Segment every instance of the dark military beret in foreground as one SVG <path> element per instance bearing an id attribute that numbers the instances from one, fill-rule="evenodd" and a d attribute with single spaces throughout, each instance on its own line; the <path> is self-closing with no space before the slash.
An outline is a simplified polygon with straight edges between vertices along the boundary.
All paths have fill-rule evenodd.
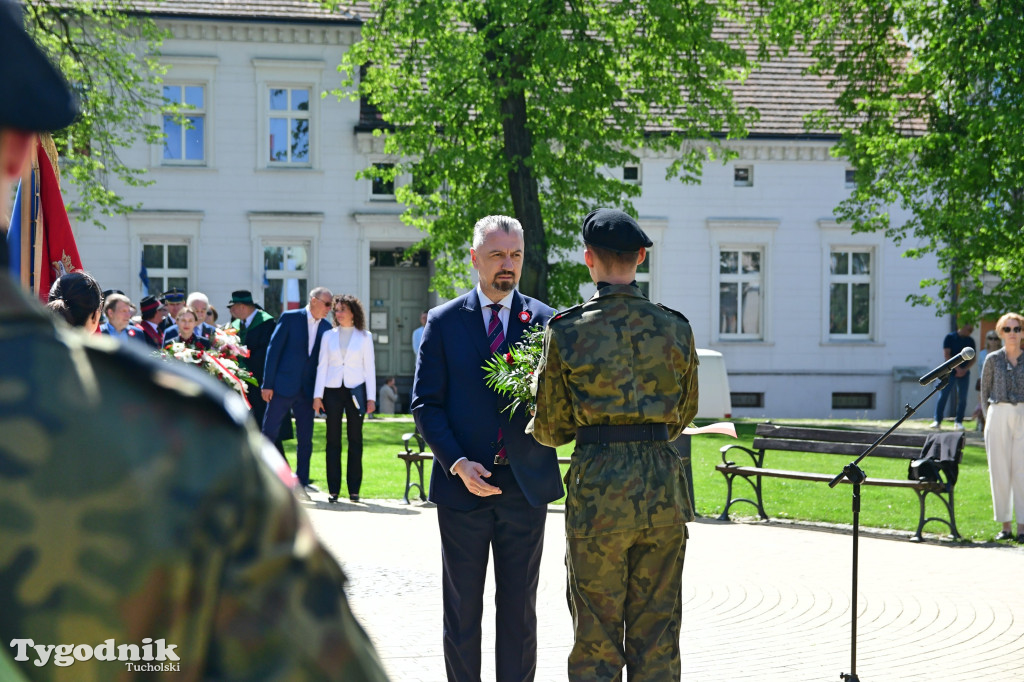
<path id="1" fill-rule="evenodd" d="M 165 303 L 177 303 L 185 301 L 185 292 L 181 289 L 177 287 L 174 287 L 163 293 L 160 299 Z"/>
<path id="2" fill-rule="evenodd" d="M 631 216 L 618 209 L 601 208 L 593 211 L 587 215 L 583 222 L 582 232 L 584 241 L 589 244 L 619 252 L 637 252 L 641 247 L 646 248 L 650 247 L 654 244 Z"/>
<path id="3" fill-rule="evenodd" d="M 154 296 L 147 296 L 140 301 L 140 312 L 144 315 L 157 310 L 162 307 L 160 301 Z"/>
<path id="4" fill-rule="evenodd" d="M 20 6 L 6 0 L 0 0 L 0 127 L 39 132 L 60 130 L 71 124 L 77 114 L 77 107 L 71 90 L 64 79 L 24 30 Z"/>

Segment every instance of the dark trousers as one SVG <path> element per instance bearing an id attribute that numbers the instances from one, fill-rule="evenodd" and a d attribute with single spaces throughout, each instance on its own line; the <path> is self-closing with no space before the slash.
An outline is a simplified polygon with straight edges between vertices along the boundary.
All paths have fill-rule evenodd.
<path id="1" fill-rule="evenodd" d="M 258 428 L 262 429 L 263 422 L 267 406 L 267 403 L 263 400 L 261 390 L 258 385 L 247 385 L 247 395 L 251 408 L 251 414 Z M 279 435 L 272 439 L 277 450 L 284 456 L 284 450 L 283 441 L 287 432 L 287 438 L 291 439 L 290 423 L 283 419 Z"/>
<path id="2" fill-rule="evenodd" d="M 304 486 L 310 484 L 309 469 L 312 449 L 313 417 L 312 399 L 300 394 L 293 396 L 281 396 L 276 392 L 267 406 L 261 430 L 263 434 L 273 441 L 278 439 L 283 420 L 287 417 L 290 409 L 295 419 L 296 441 L 296 461 L 295 472 L 300 484 Z"/>
<path id="3" fill-rule="evenodd" d="M 968 394 L 970 387 L 970 372 L 968 372 L 962 377 L 956 377 L 954 373 L 950 374 L 949 381 L 944 389 L 941 390 L 936 407 L 934 420 L 941 423 L 943 419 L 947 401 L 951 393 L 955 388 L 957 395 L 957 400 L 955 414 L 955 422 L 962 422 L 964 418 L 966 409 Z"/>
<path id="4" fill-rule="evenodd" d="M 343 413 L 346 420 L 346 434 L 348 441 L 349 451 L 346 469 L 346 483 L 349 496 L 358 496 L 362 478 L 362 458 L 363 450 L 362 437 L 363 417 L 353 401 L 352 391 L 344 386 L 339 388 L 325 388 L 323 399 L 324 410 L 326 414 L 326 472 L 329 494 L 337 496 L 340 490 L 340 463 L 342 451 L 341 426 Z"/>
<path id="5" fill-rule="evenodd" d="M 479 682 L 481 666 L 481 625 L 485 581 L 489 554 L 493 552 L 496 595 L 496 638 L 495 649 L 497 682 L 528 682 L 534 679 L 536 668 L 537 631 L 536 602 L 547 507 L 534 508 L 527 502 L 507 467 L 488 467 L 496 472 L 488 482 L 502 488 L 503 494 L 484 498 L 475 510 L 461 511 L 438 505 L 437 513 L 442 545 L 443 575 L 443 644 L 448 682 Z"/>

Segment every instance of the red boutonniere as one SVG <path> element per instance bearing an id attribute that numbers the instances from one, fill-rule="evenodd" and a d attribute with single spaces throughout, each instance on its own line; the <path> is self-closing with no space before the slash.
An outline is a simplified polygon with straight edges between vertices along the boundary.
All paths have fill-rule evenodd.
<path id="1" fill-rule="evenodd" d="M 525 311 L 520 312 L 518 316 L 521 322 L 527 323 L 532 319 L 532 314 L 527 310 L 523 310 Z"/>

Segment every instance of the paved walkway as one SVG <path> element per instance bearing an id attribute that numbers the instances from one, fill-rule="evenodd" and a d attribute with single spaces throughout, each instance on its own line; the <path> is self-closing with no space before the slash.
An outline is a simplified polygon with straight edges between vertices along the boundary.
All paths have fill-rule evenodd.
<path id="1" fill-rule="evenodd" d="M 839 679 L 840 672 L 850 672 L 850 572 L 851 540 L 849 532 L 773 523 L 725 523 L 704 519 L 692 524 L 683 586 L 682 663 L 684 680 L 707 682 L 749 680 L 797 682 Z M 861 535 L 857 676 L 865 682 L 915 680 L 987 682 L 1024 681 L 1024 548 L 989 545 L 914 544 L 899 536 Z M 351 606 L 372 637 L 394 682 L 444 682 L 441 642 L 440 551 L 434 508 L 391 501 L 320 503 L 307 505 L 317 531 L 348 572 Z M 538 682 L 565 682 L 565 660 L 572 641 L 571 623 L 565 603 L 563 517 L 559 507 L 550 508 L 538 600 L 539 624 Z M 493 586 L 488 586 L 484 624 L 484 680 L 493 680 Z"/>

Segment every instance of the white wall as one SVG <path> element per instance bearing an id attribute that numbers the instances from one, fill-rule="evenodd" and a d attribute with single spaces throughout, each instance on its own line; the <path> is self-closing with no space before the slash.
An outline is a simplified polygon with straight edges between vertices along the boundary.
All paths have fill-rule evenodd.
<path id="1" fill-rule="evenodd" d="M 845 162 L 830 158 L 828 141 L 762 140 L 729 143 L 741 157 L 727 164 L 709 163 L 699 186 L 664 179 L 670 159 L 650 156 L 642 160 L 642 197 L 635 202 L 643 224 L 653 233 L 653 295 L 690 318 L 698 345 L 724 353 L 733 392 L 764 392 L 764 408 L 734 409 L 737 416 L 888 418 L 902 412 L 892 374 L 896 368 L 932 366 L 942 360 L 941 341 L 949 325 L 927 309 L 913 308 L 903 300 L 937 269 L 934 259 L 908 260 L 880 235 L 854 235 L 834 221 L 832 210 L 849 192 L 844 180 Z M 154 186 L 118 189 L 130 201 L 142 201 L 144 210 L 129 217 L 109 220 L 106 232 L 81 224 L 75 230 L 83 262 L 105 288 L 119 288 L 138 300 L 140 239 L 162 233 L 191 242 L 190 288 L 206 292 L 224 316 L 231 290 L 248 289 L 262 297 L 259 235 L 307 237 L 313 241 L 309 283 L 357 295 L 365 301 L 369 295 L 368 250 L 374 244 L 409 243 L 417 236 L 396 219 L 397 204 L 370 201 L 369 182 L 354 177 L 367 163 L 383 160 L 380 139 L 353 132 L 358 120 L 358 103 L 315 95 L 338 85 L 336 66 L 356 35 L 353 27 L 255 24 L 176 20 L 163 22 L 175 35 L 164 44 L 163 57 L 173 67 L 166 78 L 208 78 L 207 166 L 186 168 L 161 165 L 161 149 L 140 144 L 125 154 L 127 163 L 149 167 Z M 764 338 L 737 340 L 719 338 L 716 312 L 718 263 L 716 245 L 750 242 L 764 244 Z M 828 250 L 831 243 L 874 247 L 873 332 L 870 340 L 836 341 L 828 336 Z M 314 89 L 311 168 L 266 169 L 264 100 L 266 84 L 292 78 L 309 81 Z M 833 391 L 875 393 L 874 410 L 832 410 Z M 738 163 L 753 166 L 753 187 L 734 187 L 733 166 Z"/>

